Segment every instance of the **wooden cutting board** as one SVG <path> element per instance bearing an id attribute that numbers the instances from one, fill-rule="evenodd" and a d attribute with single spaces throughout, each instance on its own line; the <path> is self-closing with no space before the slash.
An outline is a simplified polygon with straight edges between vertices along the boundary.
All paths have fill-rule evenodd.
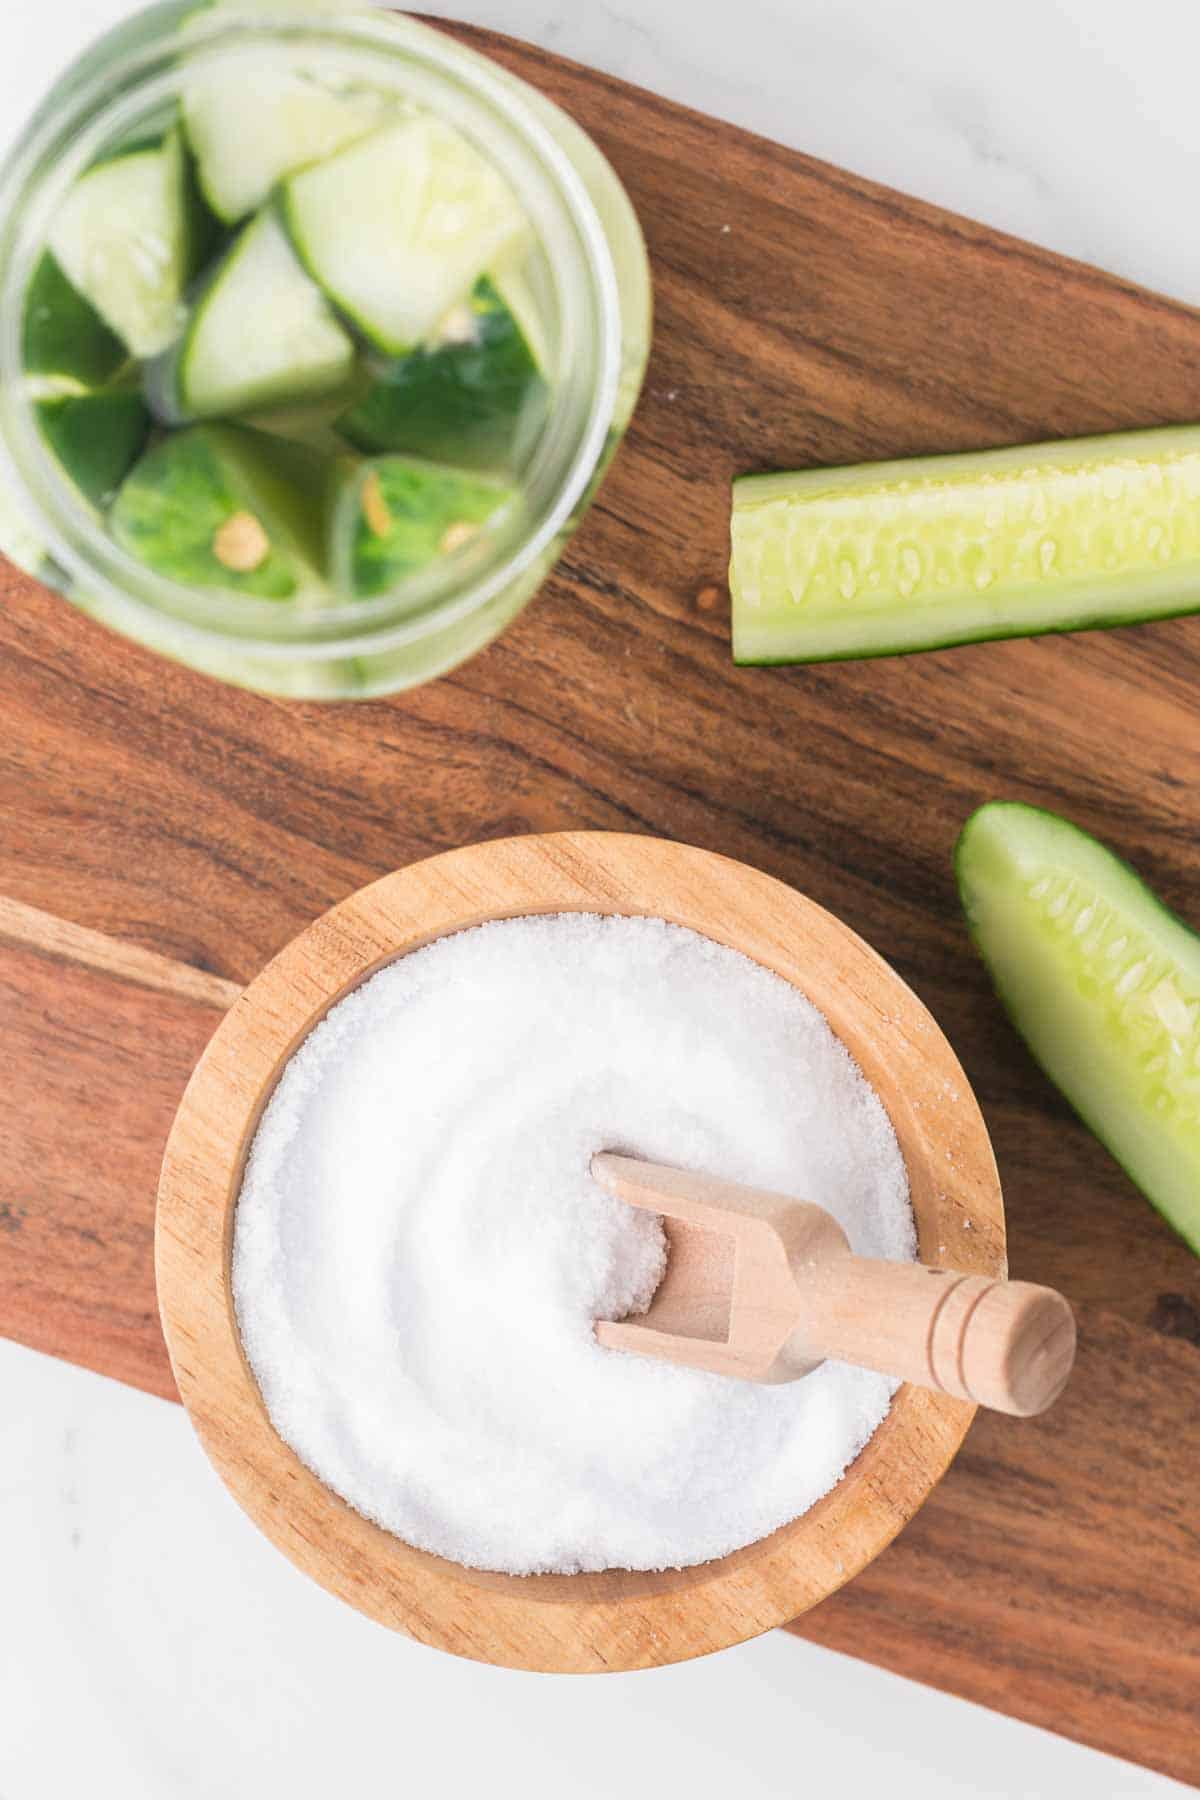
<path id="1" fill-rule="evenodd" d="M 797 671 L 736 671 L 730 663 L 724 592 L 729 477 L 740 470 L 958 449 L 1200 417 L 1200 314 L 526 47 L 463 31 L 571 109 L 613 157 L 644 220 L 654 262 L 659 322 L 645 396 L 626 448 L 564 563 L 515 629 L 464 669 L 409 697 L 332 709 L 254 698 L 154 659 L 0 564 L 0 1070 L 0 1331 L 156 1392 L 173 1391 L 154 1309 L 150 1238 L 158 1157 L 187 1073 L 239 984 L 317 913 L 375 876 L 427 853 L 488 836 L 572 827 L 641 829 L 715 848 L 768 870 L 830 907 L 893 961 L 939 1017 L 978 1088 L 1005 1180 L 1014 1274 L 1063 1287 L 1080 1312 L 1081 1370 L 1065 1400 L 1042 1422 L 981 1419 L 943 1486 L 893 1548 L 847 1590 L 802 1620 L 802 1634 L 1197 1783 L 1200 1776 L 1200 1268 L 1040 1078 L 994 1002 L 959 917 L 949 857 L 958 828 L 976 803 L 999 794 L 1057 806 L 1133 858 L 1174 905 L 1200 922 L 1200 621 Z"/>

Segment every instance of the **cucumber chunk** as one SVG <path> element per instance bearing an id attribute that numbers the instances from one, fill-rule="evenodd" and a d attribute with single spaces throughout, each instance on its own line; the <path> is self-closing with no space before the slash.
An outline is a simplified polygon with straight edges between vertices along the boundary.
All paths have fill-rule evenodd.
<path id="1" fill-rule="evenodd" d="M 157 409 L 168 423 L 238 414 L 317 396 L 343 386 L 355 362 L 354 344 L 334 316 L 318 286 L 306 275 L 274 214 L 267 210 L 247 225 L 212 276 L 187 325 L 181 340 L 157 368 L 147 371 L 147 388 Z"/>
<path id="2" fill-rule="evenodd" d="M 956 853 L 957 880 L 971 931 L 1009 1014 L 1042 1068 L 1152 1203 L 1195 1250 L 1200 1251 L 1200 938 L 1161 903 L 1134 871 L 1088 834 L 1054 814 L 1016 803 L 989 803 L 974 814 L 963 831 Z"/>
<path id="3" fill-rule="evenodd" d="M 343 416 L 338 428 L 350 442 L 367 452 L 402 451 L 464 467 L 516 471 L 524 463 L 545 418 L 548 390 L 525 335 L 491 279 L 480 278 L 470 299 L 453 307 L 429 345 L 391 364 L 361 403 Z"/>
<path id="4" fill-rule="evenodd" d="M 740 663 L 802 662 L 903 653 L 972 641 L 1124 624 L 1200 610 L 1200 427 L 1189 426 L 922 460 L 741 478 L 734 486 L 731 572 L 734 658 Z"/>
<path id="5" fill-rule="evenodd" d="M 35 408 L 39 427 L 61 465 L 87 499 L 100 509 L 107 506 L 145 445 L 150 426 L 149 414 L 138 389 L 114 388 L 89 394 L 69 395 L 39 402 Z"/>
<path id="6" fill-rule="evenodd" d="M 207 226 L 200 214 L 179 131 L 173 130 L 156 146 L 138 148 L 96 165 L 78 180 L 49 232 L 49 246 L 62 271 L 135 357 L 159 354 L 177 335 L 184 315 L 183 300 Z"/>
<path id="7" fill-rule="evenodd" d="M 470 293 L 479 276 L 515 254 L 527 240 L 527 221 L 509 185 L 457 130 L 440 120 L 422 116 L 390 125 L 328 160 L 289 179 L 282 192 L 287 226 L 304 262 L 328 294 L 375 345 L 389 355 L 404 355 L 427 339 L 454 304 Z"/>
<path id="8" fill-rule="evenodd" d="M 173 434 L 144 456 L 122 486 L 110 515 L 114 538 L 125 550 L 159 573 L 185 585 L 226 588 L 265 599 L 329 598 L 321 576 L 329 515 L 338 482 L 335 463 L 299 446 L 243 427 L 204 425 Z"/>
<path id="9" fill-rule="evenodd" d="M 375 597 L 437 559 L 465 550 L 517 500 L 516 490 L 475 474 L 399 457 L 382 457 L 360 468 L 344 487 L 334 520 L 333 564 L 338 586 L 360 597 Z"/>
<path id="10" fill-rule="evenodd" d="M 544 311 L 553 306 L 553 276 L 543 250 L 538 250 L 517 263 L 505 265 L 502 269 L 487 276 L 513 319 L 539 371 L 550 381 L 554 357 Z"/>
<path id="11" fill-rule="evenodd" d="M 347 380 L 335 389 L 308 399 L 279 403 L 239 415 L 239 422 L 278 436 L 282 436 L 321 451 L 325 455 L 346 459 L 350 453 L 347 441 L 337 428 L 341 416 L 360 402 L 372 386 L 372 378 L 359 358 L 354 364 Z"/>
<path id="12" fill-rule="evenodd" d="M 22 362 L 26 374 L 91 388 L 104 385 L 128 360 L 127 350 L 118 337 L 110 330 L 93 307 L 68 280 L 50 252 L 44 253 L 27 288 L 22 325 Z"/>
<path id="13" fill-rule="evenodd" d="M 288 61 L 277 51 L 248 52 L 236 68 L 190 82 L 183 99 L 184 124 L 196 159 L 201 188 L 214 213 L 229 225 L 237 222 L 262 205 L 279 182 L 288 175 L 337 152 L 379 126 L 397 103 L 390 95 L 364 86 L 334 86 L 292 55 Z M 307 11 L 330 13 L 332 7 L 313 7 Z M 275 12 L 293 9 L 277 6 Z"/>

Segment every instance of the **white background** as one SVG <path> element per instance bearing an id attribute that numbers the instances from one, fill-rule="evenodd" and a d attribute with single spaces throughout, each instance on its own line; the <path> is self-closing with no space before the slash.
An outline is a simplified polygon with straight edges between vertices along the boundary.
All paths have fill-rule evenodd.
<path id="1" fill-rule="evenodd" d="M 470 1666 L 386 1635 L 305 1583 L 253 1533 L 208 1470 L 178 1409 L 0 1343 L 0 1800 L 276 1800 L 345 1800 L 433 1791 L 449 1800 L 518 1788 L 528 1800 L 635 1800 L 663 1786 L 692 1800 L 826 1799 L 997 1800 L 1083 1794 L 1098 1800 L 1147 1800 L 1186 1790 L 1010 1721 L 778 1634 L 720 1657 L 652 1674 L 584 1679 L 527 1676 Z M 986 6 L 955 0 L 470 0 L 441 10 L 512 31 L 855 169 L 1190 299 L 1200 301 L 1200 210 L 1198 203 L 1200 8 L 1169 0 L 1010 0 Z M 125 10 L 120 0 L 8 0 L 0 14 L 0 135 L 12 127 L 73 48 Z"/>

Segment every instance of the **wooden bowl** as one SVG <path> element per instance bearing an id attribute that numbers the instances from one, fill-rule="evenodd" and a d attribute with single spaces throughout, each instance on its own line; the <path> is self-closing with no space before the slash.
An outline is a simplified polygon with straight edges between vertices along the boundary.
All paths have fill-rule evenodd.
<path id="1" fill-rule="evenodd" d="M 285 1062 L 332 1005 L 384 964 L 445 934 L 495 918 L 577 911 L 662 917 L 743 952 L 803 990 L 855 1056 L 891 1116 L 907 1165 L 923 1261 L 993 1275 L 1006 1272 L 1003 1206 L 987 1130 L 964 1074 L 932 1017 L 890 967 L 833 916 L 777 881 L 723 857 L 652 838 L 601 833 L 572 833 L 492 842 L 436 856 L 361 889 L 302 933 L 249 986 L 218 1030 L 188 1085 L 166 1148 L 158 1197 L 156 1259 L 159 1304 L 179 1392 L 209 1457 L 244 1510 L 298 1567 L 372 1618 L 430 1645 L 493 1664 L 547 1671 L 627 1670 L 670 1663 L 730 1646 L 793 1618 L 841 1587 L 885 1547 L 922 1503 L 954 1457 L 974 1414 L 970 1405 L 910 1386 L 900 1388 L 888 1417 L 833 1491 L 795 1522 L 737 1553 L 682 1571 L 519 1577 L 477 1572 L 413 1548 L 356 1513 L 310 1472 L 273 1429 L 242 1349 L 231 1297 L 231 1231 L 247 1148 Z"/>

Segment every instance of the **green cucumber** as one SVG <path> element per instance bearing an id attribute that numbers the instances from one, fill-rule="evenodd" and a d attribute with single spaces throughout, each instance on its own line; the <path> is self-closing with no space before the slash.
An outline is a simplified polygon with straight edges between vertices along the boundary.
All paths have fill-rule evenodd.
<path id="1" fill-rule="evenodd" d="M 191 81 L 183 96 L 183 114 L 188 137 L 195 156 L 201 189 L 217 217 L 233 225 L 262 205 L 280 181 L 296 171 L 336 153 L 378 127 L 397 106 L 394 97 L 362 85 L 333 85 L 293 53 L 247 51 L 237 66 Z"/>
<path id="2" fill-rule="evenodd" d="M 112 534 L 121 547 L 155 571 L 183 585 L 224 588 L 265 599 L 328 601 L 323 569 L 329 517 L 341 475 L 335 462 L 287 441 L 234 425 L 201 425 L 173 434 L 147 453 L 122 485 L 111 513 Z"/>
<path id="3" fill-rule="evenodd" d="M 1200 938 L 1160 902 L 1132 869 L 1087 833 L 1052 813 L 1016 803 L 990 803 L 967 822 L 956 851 L 957 878 L 970 929 L 1007 1011 L 1041 1067 L 1151 1202 L 1196 1251 L 1200 1251 Z"/>
<path id="4" fill-rule="evenodd" d="M 734 660 L 751 664 L 819 661 L 905 653 L 981 640 L 1126 624 L 1200 610 L 1200 427 L 1190 426 L 919 460 L 741 478 L 734 484 L 731 576 Z"/>
<path id="5" fill-rule="evenodd" d="M 147 373 L 147 390 L 156 409 L 167 423 L 234 415 L 311 398 L 343 387 L 355 362 L 355 345 L 336 319 L 317 285 L 306 275 L 274 214 L 267 209 L 246 226 L 211 277 L 176 346 Z"/>
<path id="6" fill-rule="evenodd" d="M 111 331 L 95 309 L 69 281 L 50 252 L 43 255 L 27 288 L 22 323 L 22 360 L 25 374 L 88 388 L 98 387 L 108 382 L 129 359 L 123 342 Z"/>
<path id="7" fill-rule="evenodd" d="M 528 456 L 545 417 L 548 389 L 525 335 L 494 283 L 486 276 L 479 280 L 470 298 L 454 307 L 428 345 L 391 364 L 363 400 L 339 421 L 339 429 L 350 442 L 366 452 L 400 451 L 469 468 L 519 470 Z"/>
<path id="8" fill-rule="evenodd" d="M 145 445 L 151 421 L 139 389 L 116 387 L 88 394 L 66 395 L 38 402 L 35 409 L 39 427 L 64 470 L 89 501 L 98 508 L 106 508 Z"/>
<path id="9" fill-rule="evenodd" d="M 239 422 L 272 434 L 285 437 L 344 460 L 350 453 L 346 439 L 337 428 L 341 417 L 363 399 L 372 386 L 372 378 L 361 358 L 353 366 L 347 380 L 337 388 L 311 398 L 279 403 L 240 415 Z"/>
<path id="10" fill-rule="evenodd" d="M 210 228 L 199 207 L 179 132 L 173 129 L 158 145 L 139 147 L 99 163 L 82 176 L 68 196 L 49 233 L 49 246 L 62 272 L 136 358 L 157 355 L 176 337 L 184 315 L 183 298 Z"/>
<path id="11" fill-rule="evenodd" d="M 553 304 L 553 278 L 544 252 L 540 248 L 516 263 L 506 262 L 503 268 L 487 276 L 520 333 L 539 372 L 550 381 L 553 355 L 544 314 Z"/>
<path id="12" fill-rule="evenodd" d="M 460 132 L 439 119 L 421 115 L 386 127 L 324 162 L 291 178 L 282 189 L 285 220 L 302 259 L 336 305 L 387 355 L 401 356 L 423 343 L 456 303 L 469 294 L 480 275 L 516 255 L 528 238 L 528 223 L 509 185 Z"/>
<path id="13" fill-rule="evenodd" d="M 358 597 L 376 597 L 436 560 L 468 550 L 485 529 L 499 524 L 518 497 L 514 489 L 474 473 L 438 466 L 403 457 L 382 457 L 362 466 L 344 484 L 333 520 L 332 563 L 337 587 Z"/>

